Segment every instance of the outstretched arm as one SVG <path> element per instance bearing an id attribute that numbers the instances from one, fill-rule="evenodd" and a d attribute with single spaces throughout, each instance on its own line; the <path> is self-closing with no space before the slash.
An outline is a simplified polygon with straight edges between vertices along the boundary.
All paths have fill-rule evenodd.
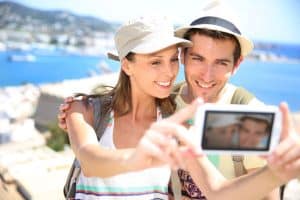
<path id="1" fill-rule="evenodd" d="M 280 154 L 282 159 L 284 157 L 290 161 L 281 164 L 277 163 L 273 165 L 269 161 L 269 165 L 253 173 L 231 180 L 226 180 L 214 166 L 210 163 L 206 157 L 200 156 L 197 160 L 193 156 L 185 157 L 186 164 L 186 169 L 189 171 L 198 187 L 202 190 L 208 199 L 259 199 L 264 197 L 268 193 L 277 187 L 294 177 L 299 176 L 300 172 L 299 173 L 300 166 L 298 165 L 300 160 L 300 154 L 296 154 L 300 149 L 300 145 L 295 143 L 291 144 L 291 138 L 295 138 L 295 134 L 291 129 L 288 122 L 288 116 L 289 118 L 287 107 L 281 104 L 281 110 L 283 114 L 283 127 L 282 131 L 283 139 L 282 143 L 276 148 L 280 149 L 284 149 L 285 143 L 287 142 L 292 145 L 288 151 L 282 150 Z M 181 113 L 174 114 L 169 121 L 171 123 L 179 123 L 193 116 L 193 113 L 188 113 L 186 109 L 182 109 Z M 292 163 L 295 165 L 290 165 L 292 170 L 288 170 L 284 167 L 288 167 L 288 163 Z M 183 141 L 180 141 L 181 144 L 186 145 Z M 298 143 L 300 140 L 297 139 Z"/>
<path id="2" fill-rule="evenodd" d="M 86 107 L 82 101 L 74 101 L 70 106 L 66 114 L 66 122 L 68 129 L 68 134 L 72 148 L 81 165 L 83 173 L 87 176 L 110 177 L 122 173 L 139 170 L 164 164 L 168 164 L 172 167 L 176 169 L 180 162 L 182 162 L 177 155 L 179 155 L 175 147 L 177 142 L 173 139 L 171 134 L 162 134 L 155 130 L 155 122 L 150 129 L 146 131 L 144 135 L 139 142 L 136 148 L 130 149 L 108 149 L 100 146 L 97 140 L 96 134 L 92 126 L 93 118 L 93 108 L 90 106 Z M 172 124 L 171 128 L 182 128 L 176 124 Z M 180 139 L 184 141 L 188 144 L 189 142 L 184 136 Z M 171 132 L 176 136 L 176 131 Z"/>

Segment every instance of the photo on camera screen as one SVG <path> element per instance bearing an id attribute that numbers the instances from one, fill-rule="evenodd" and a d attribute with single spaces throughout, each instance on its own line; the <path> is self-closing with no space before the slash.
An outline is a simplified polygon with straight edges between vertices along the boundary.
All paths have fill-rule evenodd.
<path id="1" fill-rule="evenodd" d="M 274 113 L 258 112 L 253 112 L 247 113 L 243 112 L 221 111 L 205 111 L 205 118 L 203 132 L 202 148 L 208 150 L 251 150 L 256 151 L 269 150 L 271 141 L 272 127 L 274 119 Z"/>

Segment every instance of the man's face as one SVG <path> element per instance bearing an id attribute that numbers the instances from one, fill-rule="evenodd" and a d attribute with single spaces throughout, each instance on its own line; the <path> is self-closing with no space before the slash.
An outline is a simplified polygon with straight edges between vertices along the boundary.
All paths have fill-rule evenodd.
<path id="1" fill-rule="evenodd" d="M 235 43 L 230 40 L 219 40 L 203 35 L 195 34 L 190 38 L 193 43 L 193 47 L 187 49 L 185 53 L 183 62 L 185 66 L 185 77 L 188 84 L 188 90 L 190 94 L 190 98 L 202 97 L 205 102 L 216 102 L 219 98 L 221 91 L 227 82 L 229 78 L 233 75 L 239 64 L 241 59 L 234 66 L 234 55 Z"/>
<path id="2" fill-rule="evenodd" d="M 262 121 L 256 121 L 252 119 L 245 119 L 245 120 L 241 122 L 241 124 L 239 133 L 239 143 L 240 147 L 250 148 L 257 147 L 260 143 L 264 136 L 266 136 L 267 132 L 267 123 L 266 123 Z"/>

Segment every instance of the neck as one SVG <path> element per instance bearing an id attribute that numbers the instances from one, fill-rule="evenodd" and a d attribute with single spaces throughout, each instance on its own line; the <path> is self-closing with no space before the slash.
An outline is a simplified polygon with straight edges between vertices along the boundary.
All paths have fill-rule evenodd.
<path id="1" fill-rule="evenodd" d="M 151 97 L 152 98 L 147 97 L 149 98 L 132 98 L 132 109 L 130 113 L 128 114 L 132 115 L 130 117 L 133 122 L 148 119 L 156 119 L 157 116 L 156 109 L 155 99 Z"/>

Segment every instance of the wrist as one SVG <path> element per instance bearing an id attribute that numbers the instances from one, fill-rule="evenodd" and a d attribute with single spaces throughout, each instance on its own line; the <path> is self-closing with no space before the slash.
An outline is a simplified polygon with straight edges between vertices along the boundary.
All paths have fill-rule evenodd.
<path id="1" fill-rule="evenodd" d="M 124 170 L 124 171 L 129 172 L 138 170 L 137 169 L 137 167 L 133 164 L 134 162 L 132 161 L 134 152 L 133 150 L 127 150 L 123 152 L 121 156 L 121 165 Z"/>
<path id="2" fill-rule="evenodd" d="M 279 186 L 285 184 L 286 181 L 278 175 L 268 166 L 267 165 L 264 169 L 264 170 L 268 176 L 272 181 L 274 183 Z"/>

